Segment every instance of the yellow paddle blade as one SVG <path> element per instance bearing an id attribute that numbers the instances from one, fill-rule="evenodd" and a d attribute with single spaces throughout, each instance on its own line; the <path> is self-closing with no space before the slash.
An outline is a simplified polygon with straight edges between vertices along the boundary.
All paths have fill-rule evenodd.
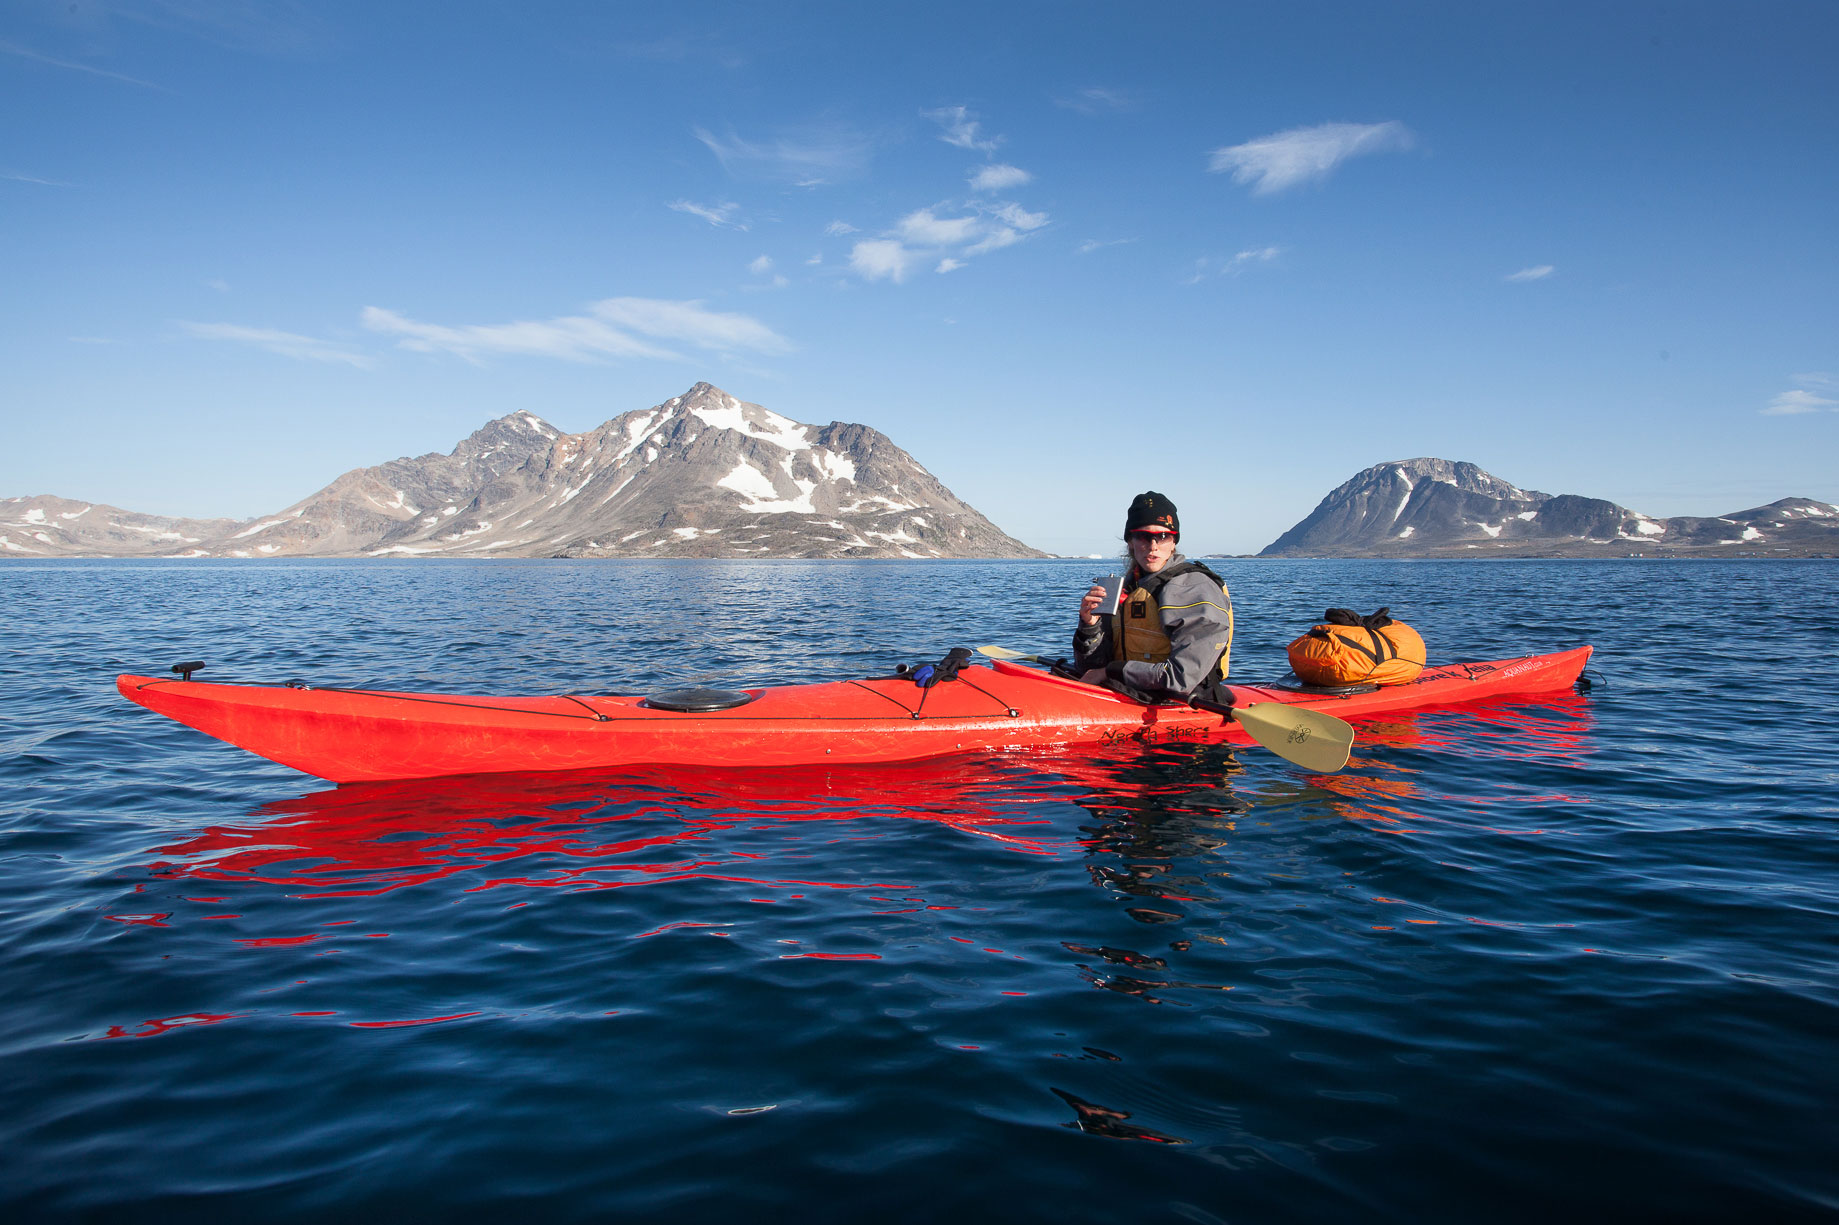
<path id="1" fill-rule="evenodd" d="M 1000 646 L 992 645 L 975 647 L 977 652 L 991 658 L 1014 661 L 1018 660 L 1031 661 L 1039 661 L 1039 656 L 1027 654 Z"/>
<path id="2" fill-rule="evenodd" d="M 1276 702 L 1262 702 L 1231 708 L 1231 716 L 1261 746 L 1308 770 L 1327 773 L 1338 771 L 1347 764 L 1354 736 L 1353 728 L 1344 721 L 1324 713 Z"/>

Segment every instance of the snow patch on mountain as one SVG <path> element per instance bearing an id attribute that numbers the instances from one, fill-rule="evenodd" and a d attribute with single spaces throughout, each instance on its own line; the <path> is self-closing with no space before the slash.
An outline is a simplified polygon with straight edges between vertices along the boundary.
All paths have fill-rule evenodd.
<path id="1" fill-rule="evenodd" d="M 731 397 L 724 397 L 724 403 L 701 405 L 690 411 L 711 428 L 732 430 L 788 450 L 806 450 L 812 445 L 807 435 L 810 428 L 757 406 L 745 406 Z"/>
<path id="2" fill-rule="evenodd" d="M 799 491 L 799 496 L 789 499 L 781 497 L 778 489 L 772 480 L 750 464 L 742 462 L 717 484 L 738 493 L 747 501 L 742 509 L 757 513 L 815 513 L 811 496 L 818 482 L 798 480 L 792 482 Z"/>
<path id="3" fill-rule="evenodd" d="M 811 457 L 813 464 L 823 478 L 828 481 L 854 481 L 856 473 L 855 463 L 847 457 L 824 448 L 817 448 Z"/>
<path id="4" fill-rule="evenodd" d="M 627 441 L 620 451 L 613 457 L 612 462 L 616 464 L 624 460 L 642 445 L 657 417 L 657 412 L 654 410 L 635 417 L 626 424 Z"/>

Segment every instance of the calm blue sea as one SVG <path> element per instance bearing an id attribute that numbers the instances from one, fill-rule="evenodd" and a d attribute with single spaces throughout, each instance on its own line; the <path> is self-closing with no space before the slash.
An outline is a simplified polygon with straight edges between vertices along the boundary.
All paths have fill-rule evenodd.
<path id="1" fill-rule="evenodd" d="M 208 679 L 517 693 L 756 685 L 862 676 L 983 642 L 1060 653 L 1095 563 L 5 562 L 0 571 L 0 1212 L 5 1221 L 645 1220 L 1290 1222 L 1832 1220 L 1839 1207 L 1839 792 L 1839 562 L 1223 562 L 1239 616 L 1235 680 L 1284 672 L 1282 645 L 1332 605 L 1390 608 L 1424 633 L 1436 662 L 1594 645 L 1606 688 L 1369 724 L 1344 774 L 1312 776 L 1256 748 L 1116 746 L 841 770 L 674 769 L 335 788 L 203 737 L 120 700 L 112 677 L 202 657 Z"/>

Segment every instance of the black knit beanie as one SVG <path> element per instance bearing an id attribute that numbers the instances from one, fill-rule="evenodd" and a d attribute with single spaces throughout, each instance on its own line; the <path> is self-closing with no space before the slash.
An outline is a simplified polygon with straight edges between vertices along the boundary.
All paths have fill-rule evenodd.
<path id="1" fill-rule="evenodd" d="M 1142 527 L 1157 526 L 1167 528 L 1179 539 L 1180 527 L 1176 506 L 1164 495 L 1151 490 L 1138 495 L 1131 503 L 1127 514 L 1125 534 Z"/>

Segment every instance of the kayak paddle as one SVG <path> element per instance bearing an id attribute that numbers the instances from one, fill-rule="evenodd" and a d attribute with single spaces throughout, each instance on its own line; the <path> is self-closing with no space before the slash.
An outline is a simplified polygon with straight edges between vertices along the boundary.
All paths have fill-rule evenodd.
<path id="1" fill-rule="evenodd" d="M 1252 703 L 1245 706 L 1233 706 L 1190 697 L 1190 706 L 1227 717 L 1239 724 L 1256 743 L 1299 766 L 1316 772 L 1331 773 L 1340 770 L 1347 762 L 1354 737 L 1353 728 L 1344 721 L 1321 712 L 1279 702 Z M 1061 662 L 996 646 L 980 646 L 977 652 L 994 659 L 1031 662 L 1045 665 L 1063 675 L 1071 675 Z"/>

